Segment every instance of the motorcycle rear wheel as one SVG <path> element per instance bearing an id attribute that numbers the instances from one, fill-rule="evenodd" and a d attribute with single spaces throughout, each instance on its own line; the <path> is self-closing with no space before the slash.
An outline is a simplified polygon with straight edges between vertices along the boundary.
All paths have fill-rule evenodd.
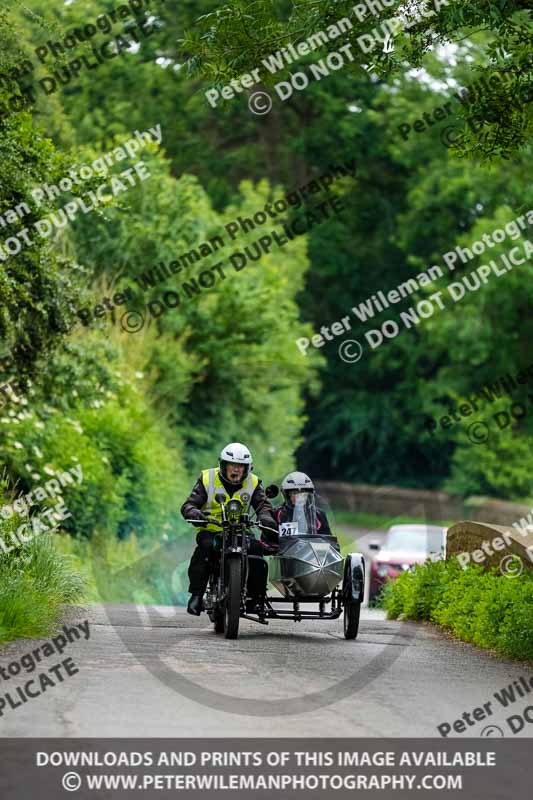
<path id="1" fill-rule="evenodd" d="M 217 609 L 214 614 L 214 632 L 217 634 L 224 633 L 225 626 L 224 625 L 225 620 L 224 617 L 225 616 L 223 612 Z"/>
<path id="2" fill-rule="evenodd" d="M 224 628 L 225 638 L 230 639 L 236 639 L 238 636 L 240 616 L 242 576 L 242 568 L 241 561 L 233 558 L 228 561 L 227 568 L 226 597 L 224 615 Z"/>

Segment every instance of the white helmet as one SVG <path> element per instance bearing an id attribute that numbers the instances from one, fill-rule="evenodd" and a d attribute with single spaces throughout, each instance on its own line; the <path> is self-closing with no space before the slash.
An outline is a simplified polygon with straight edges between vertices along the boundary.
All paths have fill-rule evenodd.
<path id="1" fill-rule="evenodd" d="M 251 454 L 247 447 L 240 443 L 231 443 L 222 449 L 219 458 L 219 466 L 223 477 L 226 478 L 226 473 L 225 468 L 227 463 L 235 463 L 245 465 L 245 470 L 242 480 L 244 480 L 250 473 L 253 467 Z"/>
<path id="2" fill-rule="evenodd" d="M 289 498 L 288 491 L 310 492 L 314 493 L 314 485 L 310 478 L 303 472 L 296 471 L 288 474 L 282 481 L 281 487 L 284 499 L 288 504 Z"/>

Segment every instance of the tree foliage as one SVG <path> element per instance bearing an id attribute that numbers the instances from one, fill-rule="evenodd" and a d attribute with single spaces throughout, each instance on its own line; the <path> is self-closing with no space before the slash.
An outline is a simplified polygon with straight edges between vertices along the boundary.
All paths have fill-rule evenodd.
<path id="1" fill-rule="evenodd" d="M 280 14 L 280 4 L 274 0 L 259 0 L 251 4 L 238 0 L 233 0 L 198 18 L 198 27 L 187 32 L 183 39 L 183 47 L 189 55 L 188 66 L 192 74 L 199 72 L 218 87 L 257 67 L 265 83 L 270 85 L 286 77 L 298 65 L 316 61 L 316 54 L 308 56 L 272 76 L 262 64 L 263 59 L 290 44 L 295 46 L 344 18 L 350 20 L 351 28 L 341 39 L 334 38 L 324 47 L 330 51 L 337 51 L 341 43 L 351 45 L 353 58 L 344 68 L 354 73 L 356 79 L 372 73 L 387 81 L 422 66 L 427 55 L 440 47 L 454 48 L 466 39 L 484 44 L 481 58 L 470 64 L 466 72 L 466 87 L 470 86 L 469 110 L 462 118 L 474 117 L 478 126 L 466 130 L 460 151 L 469 155 L 485 159 L 500 155 L 507 156 L 526 146 L 531 135 L 531 116 L 528 107 L 531 97 L 531 56 L 533 37 L 530 22 L 530 4 L 525 0 L 503 0 L 499 3 L 450 1 L 436 4 L 427 0 L 397 0 L 362 14 L 350 0 L 284 4 L 284 13 Z M 499 77 L 492 85 L 477 84 L 488 72 Z M 394 40 L 394 48 L 384 46 L 388 36 Z M 386 26 L 393 19 L 399 21 L 396 29 Z"/>

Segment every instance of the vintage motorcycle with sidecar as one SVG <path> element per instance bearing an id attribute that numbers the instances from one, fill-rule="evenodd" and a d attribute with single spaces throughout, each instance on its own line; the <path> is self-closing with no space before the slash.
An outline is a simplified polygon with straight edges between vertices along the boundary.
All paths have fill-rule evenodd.
<path id="1" fill-rule="evenodd" d="M 275 534 L 279 533 L 252 520 L 247 509 L 237 497 L 225 502 L 225 494 L 220 493 L 215 496 L 222 509 L 222 521 L 209 520 L 221 527 L 215 539 L 215 548 L 219 556 L 213 564 L 204 602 L 206 610 L 216 633 L 224 633 L 227 639 L 237 639 L 241 617 L 267 626 L 269 619 L 286 619 L 298 622 L 304 619 L 336 620 L 343 613 L 344 633 L 345 639 L 356 639 L 358 632 L 361 605 L 364 597 L 365 561 L 360 553 L 351 553 L 343 558 L 336 536 L 323 535 L 317 529 L 314 499 L 310 497 L 306 507 L 297 506 L 293 509 L 292 518 L 280 524 L 279 545 L 264 545 L 264 551 L 268 558 L 268 564 L 262 556 L 250 553 L 250 549 L 256 552 L 258 548 L 251 545 L 255 528 Z M 277 497 L 279 489 L 273 484 L 265 490 L 269 498 Z M 267 593 L 267 579 L 280 594 L 276 596 Z M 317 610 L 307 610 L 311 604 L 318 606 Z"/>

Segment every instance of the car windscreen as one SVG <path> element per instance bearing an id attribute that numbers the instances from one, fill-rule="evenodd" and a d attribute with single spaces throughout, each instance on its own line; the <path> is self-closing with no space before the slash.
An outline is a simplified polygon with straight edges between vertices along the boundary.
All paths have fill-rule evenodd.
<path id="1" fill-rule="evenodd" d="M 390 531 L 386 540 L 385 547 L 391 550 L 399 550 L 419 552 L 439 552 L 444 544 L 442 532 L 438 531 L 412 530 L 411 529 Z"/>

